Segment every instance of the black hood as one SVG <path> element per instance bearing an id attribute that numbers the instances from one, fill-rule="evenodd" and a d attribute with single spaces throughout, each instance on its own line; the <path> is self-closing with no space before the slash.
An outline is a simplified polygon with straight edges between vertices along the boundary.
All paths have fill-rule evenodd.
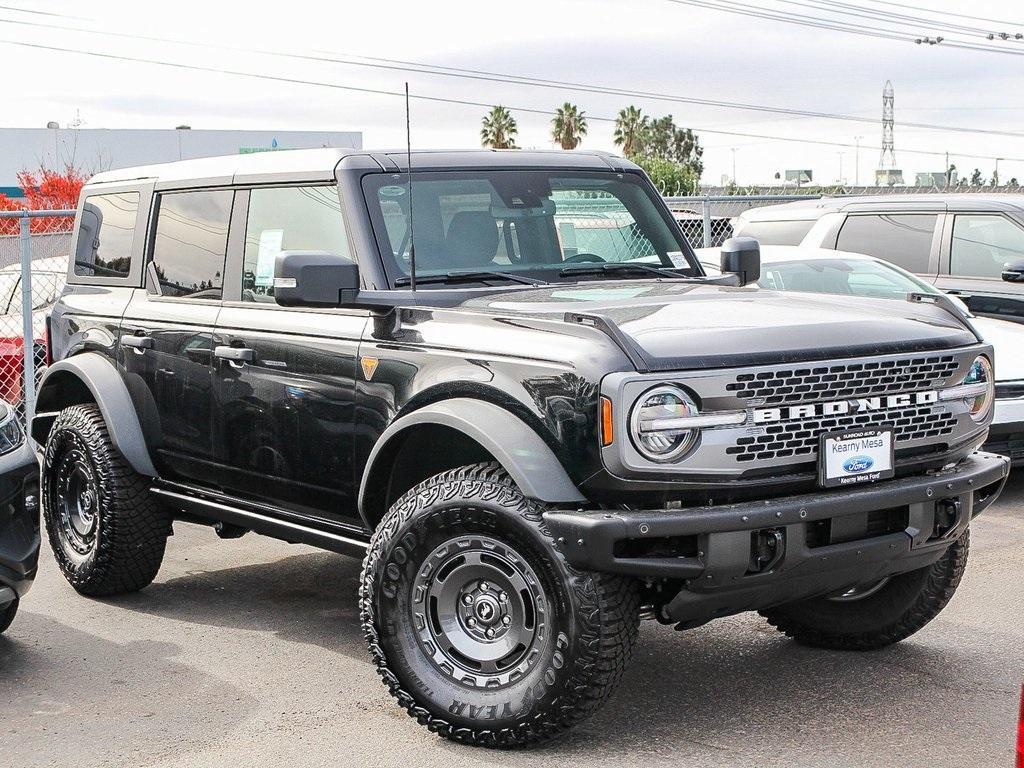
<path id="1" fill-rule="evenodd" d="M 979 342 L 967 326 L 938 306 L 891 299 L 871 299 L 807 293 L 770 291 L 753 286 L 742 288 L 676 282 L 618 281 L 606 283 L 572 284 L 509 292 L 470 300 L 462 306 L 492 313 L 537 316 L 598 325 L 624 347 L 638 369 L 656 371 L 766 364 L 951 349 Z"/>

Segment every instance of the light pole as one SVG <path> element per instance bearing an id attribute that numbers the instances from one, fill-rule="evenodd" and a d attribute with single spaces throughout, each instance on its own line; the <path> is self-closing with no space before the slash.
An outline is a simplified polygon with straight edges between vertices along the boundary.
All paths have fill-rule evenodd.
<path id="1" fill-rule="evenodd" d="M 999 161 L 1003 158 L 995 157 L 995 166 L 993 178 L 993 186 L 998 187 L 1000 182 L 999 181 L 999 171 L 998 167 L 999 165 Z"/>
<path id="2" fill-rule="evenodd" d="M 856 146 L 855 151 L 855 186 L 859 186 L 859 146 L 862 136 L 855 136 L 855 142 Z"/>
<path id="3" fill-rule="evenodd" d="M 737 148 L 731 148 L 732 156 L 732 177 L 733 185 L 736 186 L 737 185 L 736 170 L 736 158 Z"/>
<path id="4" fill-rule="evenodd" d="M 839 162 L 839 172 L 837 180 L 840 186 L 844 184 L 843 171 L 843 162 L 844 152 L 838 152 Z"/>

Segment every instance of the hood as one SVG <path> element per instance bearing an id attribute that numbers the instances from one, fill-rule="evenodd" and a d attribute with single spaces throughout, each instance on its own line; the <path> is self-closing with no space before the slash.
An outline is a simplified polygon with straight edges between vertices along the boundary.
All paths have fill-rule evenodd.
<path id="1" fill-rule="evenodd" d="M 1024 324 L 982 317 L 974 317 L 971 321 L 987 343 L 993 344 L 994 349 L 996 381 L 1024 381 L 1024 356 L 1020 355 L 1024 347 Z"/>
<path id="2" fill-rule="evenodd" d="M 467 301 L 462 307 L 504 314 L 550 315 L 553 319 L 591 322 L 603 326 L 641 370 L 679 370 L 779 363 L 948 349 L 978 343 L 971 331 L 938 306 L 876 299 L 772 291 L 752 286 L 742 288 L 692 283 L 642 281 L 617 281 L 598 284 L 572 284 L 496 294 Z"/>

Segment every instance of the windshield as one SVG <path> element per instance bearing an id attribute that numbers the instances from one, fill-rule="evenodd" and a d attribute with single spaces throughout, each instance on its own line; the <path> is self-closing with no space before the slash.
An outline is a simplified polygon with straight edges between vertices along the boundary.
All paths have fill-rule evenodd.
<path id="1" fill-rule="evenodd" d="M 690 249 L 637 175 L 554 171 L 491 171 L 414 173 L 413 192 L 414 238 L 410 237 L 407 176 L 375 174 L 364 177 L 363 186 L 376 237 L 390 277 L 401 285 L 410 271 L 410 239 L 415 240 L 416 277 L 444 276 L 451 272 L 497 272 L 546 281 L 573 278 L 568 269 L 605 264 L 633 264 L 679 270 L 665 273 L 667 277 L 697 275 Z M 617 277 L 651 277 L 652 270 L 609 269 Z"/>
<path id="2" fill-rule="evenodd" d="M 762 264 L 762 275 L 758 283 L 762 287 L 775 289 L 881 298 L 905 298 L 908 293 L 915 292 L 933 294 L 940 293 L 935 287 L 893 266 L 870 259 L 831 258 L 770 262 Z"/>

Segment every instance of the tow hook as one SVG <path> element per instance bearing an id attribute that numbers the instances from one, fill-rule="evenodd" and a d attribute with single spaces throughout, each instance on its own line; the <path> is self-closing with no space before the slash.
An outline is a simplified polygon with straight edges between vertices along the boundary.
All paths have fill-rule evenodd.
<path id="1" fill-rule="evenodd" d="M 961 510 L 961 502 L 959 498 L 943 499 L 936 504 L 935 511 L 934 538 L 945 538 L 953 531 L 960 516 Z"/>
<path id="2" fill-rule="evenodd" d="M 785 537 L 782 529 L 774 528 L 751 531 L 751 554 L 748 575 L 770 572 L 783 558 L 785 551 Z"/>

